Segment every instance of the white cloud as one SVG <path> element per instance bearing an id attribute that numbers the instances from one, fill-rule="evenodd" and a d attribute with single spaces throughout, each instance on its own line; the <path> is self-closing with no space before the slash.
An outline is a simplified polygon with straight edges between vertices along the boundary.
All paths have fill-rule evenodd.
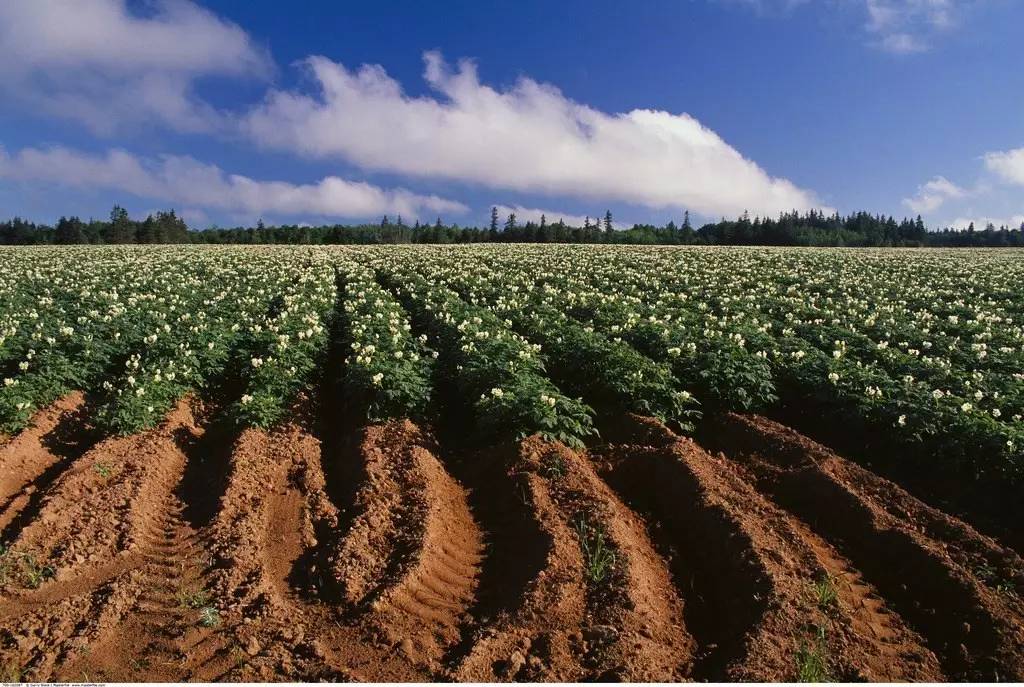
<path id="1" fill-rule="evenodd" d="M 705 214 L 736 214 L 745 210 L 765 214 L 820 206 L 814 195 L 785 179 L 772 177 L 690 116 L 653 110 L 635 110 L 621 114 L 607 114 L 568 99 L 553 86 L 522 78 L 504 92 L 480 83 L 474 64 L 463 60 L 453 72 L 437 52 L 425 53 L 425 79 L 438 95 L 412 98 L 376 64 L 353 71 L 324 57 L 310 57 L 306 62 L 321 90 L 317 96 L 276 90 L 246 117 L 243 128 L 260 144 L 316 157 L 340 156 L 365 168 L 415 176 L 448 178 L 499 189 L 627 202 L 652 207 L 686 208 Z"/>
<path id="2" fill-rule="evenodd" d="M 156 160 L 141 159 L 123 150 L 112 150 L 103 156 L 94 156 L 55 146 L 48 149 L 25 148 L 11 157 L 0 148 L 0 177 L 17 181 L 52 182 L 80 188 L 114 190 L 145 198 L 161 200 L 200 208 L 252 214 L 273 213 L 286 216 L 351 217 L 366 218 L 389 214 L 402 214 L 412 219 L 421 214 L 460 213 L 468 210 L 463 204 L 431 195 L 420 195 L 404 189 L 385 189 L 363 182 L 354 182 L 331 176 L 312 184 L 295 184 L 279 181 L 258 181 L 241 175 L 227 174 L 217 167 L 184 156 L 164 156 Z"/>
<path id="3" fill-rule="evenodd" d="M 983 158 L 987 169 L 996 174 L 1004 181 L 1016 185 L 1024 185 L 1024 148 L 1012 149 L 1014 150 L 987 153 Z"/>
<path id="4" fill-rule="evenodd" d="M 919 187 L 915 196 L 903 199 L 903 203 L 914 212 L 920 214 L 927 214 L 939 208 L 948 200 L 962 199 L 969 196 L 971 192 L 958 186 L 942 176 L 937 176 Z"/>
<path id="5" fill-rule="evenodd" d="M 212 76 L 240 77 L 269 75 L 274 69 L 267 52 L 254 45 L 244 30 L 187 0 L 153 0 L 146 15 L 130 12 L 124 0 L 5 0 L 0 5 L 0 93 L 30 108 L 81 121 L 97 133 L 110 134 L 122 125 L 158 121 L 184 132 L 209 132 L 227 124 L 224 115 L 195 96 L 193 86 L 197 79 Z"/>
<path id="6" fill-rule="evenodd" d="M 949 31 L 959 24 L 958 8 L 954 0 L 865 0 L 867 18 L 866 29 L 878 38 L 871 43 L 882 50 L 898 54 L 920 53 L 930 49 L 930 38 L 940 32 Z"/>
<path id="7" fill-rule="evenodd" d="M 928 50 L 928 46 L 922 39 L 906 33 L 895 33 L 887 35 L 880 40 L 878 44 L 883 50 L 897 54 L 908 54 L 924 52 Z"/>
<path id="8" fill-rule="evenodd" d="M 980 231 L 985 229 L 990 223 L 997 228 L 1005 226 L 1011 229 L 1020 227 L 1024 222 L 1024 214 L 1014 215 L 1015 216 L 1001 218 L 987 217 L 958 217 L 947 225 L 956 229 L 966 229 L 973 223 L 976 230 Z"/>

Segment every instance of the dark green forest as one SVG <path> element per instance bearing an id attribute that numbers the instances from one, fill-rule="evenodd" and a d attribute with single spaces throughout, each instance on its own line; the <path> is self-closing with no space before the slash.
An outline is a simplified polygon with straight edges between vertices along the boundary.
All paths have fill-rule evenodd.
<path id="1" fill-rule="evenodd" d="M 739 245 L 885 247 L 1024 247 L 1024 224 L 1015 228 L 989 226 L 980 228 L 928 230 L 921 218 L 897 220 L 890 216 L 859 212 L 849 215 L 790 212 L 774 218 L 744 216 L 693 227 L 687 212 L 680 223 L 670 222 L 665 226 L 639 225 L 618 230 L 610 213 L 581 227 L 558 222 L 519 222 L 514 214 L 503 219 L 493 210 L 489 227 L 465 227 L 441 222 L 407 224 L 399 217 L 392 220 L 385 216 L 374 224 L 309 226 L 299 225 L 265 226 L 262 221 L 253 227 L 190 229 L 174 210 L 159 212 L 142 220 L 131 219 L 124 209 L 116 205 L 107 220 L 61 217 L 53 227 L 16 218 L 0 223 L 0 245 L 96 244 L 392 244 L 419 243 L 442 244 L 500 242 L 517 243 L 596 243 L 653 245 Z"/>

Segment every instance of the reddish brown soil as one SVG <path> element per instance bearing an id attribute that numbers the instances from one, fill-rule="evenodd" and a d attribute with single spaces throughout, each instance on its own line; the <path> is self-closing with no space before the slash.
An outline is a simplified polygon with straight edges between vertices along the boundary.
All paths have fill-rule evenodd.
<path id="1" fill-rule="evenodd" d="M 74 392 L 36 414 L 29 427 L 15 437 L 0 444 L 0 542 L 8 540 L 20 527 L 12 522 L 26 510 L 33 511 L 37 506 L 37 502 L 46 489 L 68 466 L 75 459 L 94 443 L 95 438 L 89 427 L 85 411 L 85 398 L 80 392 Z"/>
<path id="2" fill-rule="evenodd" d="M 872 584 L 889 605 L 920 636 L 939 661 L 945 675 L 953 680 L 1021 680 L 1024 673 L 1024 607 L 1019 592 L 1024 589 L 1024 563 L 1018 555 L 967 525 L 920 502 L 898 486 L 854 464 L 792 430 L 764 418 L 732 415 L 720 419 L 705 441 L 723 452 L 758 490 L 794 516 L 858 570 L 856 585 Z"/>
<path id="3" fill-rule="evenodd" d="M 608 443 L 581 452 L 535 438 L 489 450 L 449 451 L 426 430 L 404 420 L 370 427 L 324 445 L 307 403 L 296 409 L 291 422 L 272 432 L 233 429 L 214 412 L 183 401 L 155 431 L 97 442 L 89 433 L 81 396 L 72 395 L 38 415 L 32 427 L 0 447 L 0 525 L 11 544 L 0 569 L 0 676 L 44 680 L 169 681 L 570 681 L 793 680 L 810 655 L 822 657 L 830 680 L 869 681 L 1020 680 L 1024 677 L 1024 561 L 987 536 L 787 428 L 759 417 L 727 416 L 708 423 L 697 444 L 648 419 L 627 416 L 601 429 Z"/>

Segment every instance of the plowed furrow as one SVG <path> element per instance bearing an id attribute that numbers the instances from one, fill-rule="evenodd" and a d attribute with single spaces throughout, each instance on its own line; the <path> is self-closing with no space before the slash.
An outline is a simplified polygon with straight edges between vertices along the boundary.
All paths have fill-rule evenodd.
<path id="1" fill-rule="evenodd" d="M 309 595 L 324 585 L 312 584 L 322 577 L 317 564 L 323 557 L 319 549 L 331 543 L 318 538 L 332 536 L 339 516 L 326 494 L 319 442 L 300 425 L 292 424 L 270 434 L 255 429 L 244 432 L 234 447 L 225 495 L 210 527 L 210 539 L 216 562 L 211 575 L 211 593 L 224 612 L 224 644 L 212 651 L 196 651 L 190 657 L 187 674 L 194 679 L 260 681 L 287 679 L 303 681 L 352 679 L 355 667 L 364 667 L 366 680 L 398 679 L 415 680 L 425 677 L 391 655 L 390 649 L 373 645 L 357 628 L 344 625 L 336 608 Z"/>
<path id="2" fill-rule="evenodd" d="M 15 623 L 0 625 L 0 648 L 5 659 L 22 670 L 25 678 L 40 682 L 81 679 L 84 674 L 68 672 L 68 667 L 89 656 L 96 645 L 117 626 L 141 593 L 143 588 L 138 570 L 124 572 L 88 592 L 62 598 L 21 618 Z"/>
<path id="3" fill-rule="evenodd" d="M 331 561 L 331 581 L 337 595 L 353 608 L 363 605 L 381 593 L 388 579 L 396 574 L 404 556 L 416 545 L 416 537 L 409 534 L 411 525 L 417 520 L 416 504 L 422 501 L 422 481 L 417 479 L 412 463 L 410 449 L 419 439 L 418 431 L 410 422 L 392 422 L 384 427 L 364 429 L 357 451 L 345 451 L 337 458 L 347 462 L 360 462 L 359 468 L 350 467 L 344 471 L 350 474 L 362 474 L 363 480 L 354 497 L 353 506 L 354 513 L 349 528 L 340 541 Z"/>
<path id="4" fill-rule="evenodd" d="M 819 628 L 826 629 L 830 668 L 835 678 L 885 680 L 935 679 L 942 676 L 932 655 L 897 617 L 886 617 L 892 629 L 893 651 L 885 641 L 854 631 L 854 610 L 845 603 L 824 608 L 815 602 L 812 584 L 837 569 L 818 554 L 804 527 L 758 494 L 729 463 L 710 456 L 689 440 L 677 438 L 665 429 L 655 433 L 653 421 L 637 418 L 637 428 L 626 434 L 656 446 L 620 445 L 601 450 L 600 470 L 628 503 L 644 514 L 652 537 L 671 562 L 677 585 L 684 597 L 686 623 L 700 645 L 693 675 L 699 679 L 726 680 L 794 680 L 798 648 Z M 865 667 L 862 657 L 878 655 L 885 658 Z"/>
<path id="5" fill-rule="evenodd" d="M 179 467 L 176 483 L 167 485 L 162 499 L 156 504 L 133 536 L 132 543 L 141 553 L 137 578 L 143 589 L 117 626 L 103 636 L 89 654 L 64 668 L 69 678 L 79 673 L 115 680 L 138 679 L 142 673 L 149 680 L 179 681 L 184 678 L 189 657 L 189 643 L 209 637 L 215 630 L 211 627 L 201 627 L 201 614 L 214 609 L 203 576 L 206 564 L 205 539 L 184 517 L 193 503 L 181 497 L 190 493 L 182 488 L 188 473 L 201 476 L 214 466 L 198 457 L 194 440 L 184 442 L 185 460 Z"/>
<path id="6" fill-rule="evenodd" d="M 55 464 L 70 457 L 78 457 L 90 437 L 82 412 L 85 405 L 84 394 L 74 391 L 36 414 L 27 428 L 0 446 L 0 504 L 4 504 L 34 482 Z"/>
<path id="7" fill-rule="evenodd" d="M 840 658 L 850 669 L 849 678 L 873 682 L 890 681 L 929 681 L 940 682 L 945 680 L 936 657 L 926 646 L 925 640 L 907 626 L 906 622 L 893 610 L 875 587 L 866 581 L 860 571 L 831 545 L 800 522 L 793 522 L 792 526 L 813 551 L 822 565 L 837 596 L 834 608 L 826 608 L 828 612 L 841 614 L 844 644 L 839 647 Z"/>
<path id="8" fill-rule="evenodd" d="M 575 647 L 569 645 L 572 634 L 580 637 L 586 603 L 582 561 L 578 541 L 562 519 L 542 477 L 516 469 L 516 450 L 485 456 L 471 454 L 460 463 L 459 478 L 472 486 L 471 505 L 484 526 L 486 556 L 483 562 L 476 601 L 462 639 L 445 658 L 450 678 L 464 681 L 485 682 L 501 680 L 576 681 L 583 675 Z"/>
<path id="9" fill-rule="evenodd" d="M 143 537 L 159 514 L 163 502 L 179 480 L 187 458 L 180 442 L 181 438 L 201 433 L 187 401 L 182 401 L 159 428 L 138 435 L 108 439 L 98 444 L 75 461 L 42 495 L 36 512 L 22 514 L 28 522 L 11 540 L 11 548 L 17 551 L 31 552 L 54 571 L 55 579 L 60 583 L 77 578 L 85 571 L 111 563 L 118 558 L 139 554 L 144 548 Z"/>
<path id="10" fill-rule="evenodd" d="M 695 641 L 683 625 L 683 603 L 673 584 L 668 565 L 655 549 L 642 522 L 597 475 L 589 459 L 562 446 L 531 438 L 523 444 L 523 462 L 538 474 L 547 476 L 547 486 L 564 520 L 577 536 L 581 549 L 586 535 L 589 550 L 584 550 L 584 571 L 587 588 L 587 604 L 582 633 L 583 665 L 589 677 L 604 680 L 672 681 L 690 676 L 694 659 Z M 614 556 L 611 566 L 601 574 L 595 568 L 598 536 L 604 539 Z"/>
<path id="11" fill-rule="evenodd" d="M 94 443 L 97 437 L 88 425 L 85 415 L 85 398 L 80 392 L 73 392 L 35 415 L 30 426 L 0 447 L 0 542 L 11 541 L 38 512 L 42 499 L 50 485 Z"/>
<path id="12" fill-rule="evenodd" d="M 987 587 L 975 566 L 998 564 L 997 574 L 1011 578 L 1021 569 L 1020 558 L 964 525 L 956 526 L 957 538 L 948 538 L 934 527 L 935 520 L 949 520 L 892 484 L 830 453 L 826 449 L 762 418 L 727 417 L 708 439 L 748 468 L 759 489 L 806 523 L 816 534 L 836 548 L 922 637 L 938 658 L 946 675 L 958 679 L 1019 679 L 1024 669 L 1024 639 L 1020 630 L 1023 615 L 1019 598 Z M 903 505 L 902 517 L 894 517 L 887 504 L 893 500 Z M 977 556 L 981 550 L 989 552 L 990 556 Z"/>

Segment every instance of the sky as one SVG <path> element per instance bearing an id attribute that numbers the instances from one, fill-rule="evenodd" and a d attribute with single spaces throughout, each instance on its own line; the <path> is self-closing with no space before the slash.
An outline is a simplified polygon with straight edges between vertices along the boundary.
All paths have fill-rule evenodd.
<path id="1" fill-rule="evenodd" d="M 59 216 L 106 217 L 115 202 L 137 217 L 174 207 L 193 228 L 278 223 L 352 223 L 391 218 L 484 226 L 494 206 L 523 220 L 546 218 L 574 224 L 612 212 L 617 227 L 681 220 L 688 210 L 696 223 L 741 215 L 773 215 L 793 209 L 923 216 L 930 227 L 1024 223 L 1024 52 L 1019 48 L 1024 9 L 1022 0 L 562 0 L 305 2 L 292 4 L 251 0 L 3 0 L 0 7 L 0 215 L 51 223 Z"/>

